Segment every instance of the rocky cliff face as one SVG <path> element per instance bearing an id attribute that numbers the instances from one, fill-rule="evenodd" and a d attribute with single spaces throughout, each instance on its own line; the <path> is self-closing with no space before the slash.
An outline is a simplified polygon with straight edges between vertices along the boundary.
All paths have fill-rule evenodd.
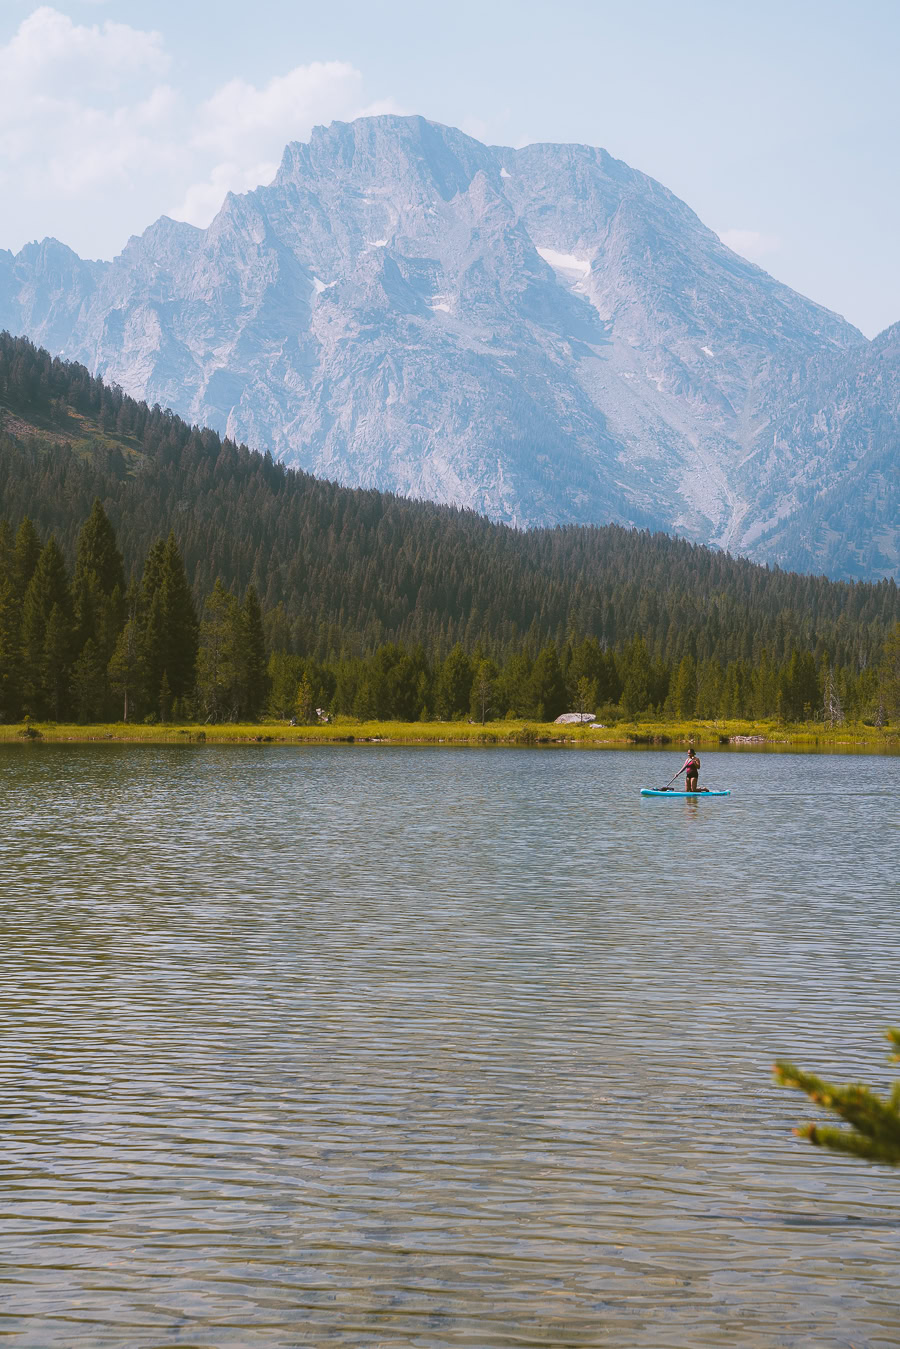
<path id="1" fill-rule="evenodd" d="M 315 130 L 309 144 L 290 144 L 273 184 L 228 199 L 205 232 L 162 218 L 109 264 L 86 263 L 54 241 L 0 257 L 0 324 L 81 361 L 104 378 L 323 476 L 469 506 L 519 524 L 614 520 L 650 524 L 789 564 L 882 567 L 862 539 L 853 558 L 822 550 L 824 536 L 791 533 L 790 521 L 833 477 L 863 463 L 846 442 L 852 419 L 837 412 L 822 434 L 809 431 L 815 399 L 869 360 L 871 347 L 856 329 L 733 254 L 666 188 L 599 150 L 581 146 L 487 147 L 457 131 L 417 118 L 377 117 Z M 896 558 L 896 536 L 878 558 Z"/>
<path id="2" fill-rule="evenodd" d="M 759 484 L 754 521 L 748 521 L 743 541 L 747 552 L 798 570 L 821 570 L 834 576 L 863 579 L 900 576 L 900 327 L 897 323 L 871 342 L 844 354 L 824 352 L 803 363 L 776 367 L 755 401 L 752 473 Z"/>

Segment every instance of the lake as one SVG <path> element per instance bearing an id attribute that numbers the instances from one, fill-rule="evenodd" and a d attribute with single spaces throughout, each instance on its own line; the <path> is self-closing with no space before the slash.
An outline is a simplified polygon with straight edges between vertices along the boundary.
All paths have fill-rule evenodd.
<path id="1" fill-rule="evenodd" d="M 900 1172 L 823 1154 L 790 1134 L 809 1114 L 805 1097 L 772 1085 L 770 1063 L 782 1054 L 813 1070 L 884 1087 L 900 1069 L 888 1063 L 884 1028 L 900 1021 L 900 758 L 703 752 L 702 783 L 733 788 L 727 800 L 640 799 L 639 787 L 661 785 L 682 764 L 683 752 L 463 748 L 42 745 L 0 747 L 2 1194 L 0 1201 L 0 1334 L 17 1347 L 389 1345 L 432 1346 L 883 1346 L 900 1344 Z"/>

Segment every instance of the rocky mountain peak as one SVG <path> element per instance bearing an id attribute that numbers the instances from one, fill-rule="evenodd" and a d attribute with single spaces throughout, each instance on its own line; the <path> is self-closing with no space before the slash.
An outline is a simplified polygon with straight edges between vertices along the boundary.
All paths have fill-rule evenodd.
<path id="1" fill-rule="evenodd" d="M 85 363 L 124 388 L 328 477 L 467 505 L 518 524 L 611 520 L 654 525 L 782 562 L 783 526 L 812 487 L 793 405 L 828 397 L 828 369 L 867 360 L 869 345 L 855 328 L 733 253 L 668 189 L 599 148 L 575 145 L 493 147 L 421 117 L 382 116 L 315 128 L 308 142 L 288 144 L 272 184 L 228 197 L 207 231 L 161 218 L 110 264 L 92 264 L 53 250 L 0 254 L 0 323 Z M 854 462 L 834 438 L 814 451 L 838 475 Z M 777 454 L 764 448 L 776 422 Z"/>

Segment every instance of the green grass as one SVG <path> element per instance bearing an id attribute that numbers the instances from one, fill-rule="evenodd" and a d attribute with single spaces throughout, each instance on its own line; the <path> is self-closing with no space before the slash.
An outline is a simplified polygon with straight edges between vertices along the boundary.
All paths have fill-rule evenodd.
<path id="1" fill-rule="evenodd" d="M 838 748 L 863 750 L 900 749 L 900 726 L 881 729 L 856 723 L 830 729 L 816 722 L 786 725 L 771 721 L 622 722 L 596 729 L 519 721 L 494 721 L 483 726 L 467 722 L 360 722 L 344 716 L 331 724 L 293 727 L 284 722 L 206 725 L 182 723 L 145 725 L 120 723 L 100 725 L 38 723 L 0 726 L 0 742 L 23 742 L 29 739 L 51 742 L 206 743 L 275 743 L 282 744 L 377 743 L 433 745 L 564 745 L 582 748 L 604 748 L 643 745 L 680 749 L 690 743 L 702 748 L 727 744 L 735 737 L 751 737 L 751 744 L 803 748 Z"/>

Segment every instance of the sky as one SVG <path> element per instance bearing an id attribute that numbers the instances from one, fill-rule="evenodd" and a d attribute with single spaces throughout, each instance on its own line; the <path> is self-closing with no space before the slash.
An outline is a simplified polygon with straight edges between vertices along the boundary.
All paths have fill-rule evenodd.
<path id="1" fill-rule="evenodd" d="M 416 113 L 456 126 L 487 142 L 518 146 L 540 140 L 596 144 L 667 185 L 731 246 L 794 288 L 844 315 L 871 337 L 900 317 L 900 94 L 900 0 L 756 0 L 752 6 L 731 0 L 568 0 L 416 0 L 87 0 L 0 0 L 0 247 L 16 251 L 29 240 L 55 236 L 84 256 L 110 258 L 163 212 L 205 227 L 229 190 L 243 190 L 271 179 L 287 141 L 307 138 L 312 125 L 378 112 Z"/>

